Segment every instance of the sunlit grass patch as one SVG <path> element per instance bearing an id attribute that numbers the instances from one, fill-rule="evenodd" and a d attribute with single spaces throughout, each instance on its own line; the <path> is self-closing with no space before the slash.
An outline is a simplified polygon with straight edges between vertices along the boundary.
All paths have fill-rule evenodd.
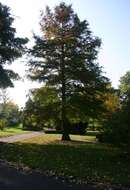
<path id="1" fill-rule="evenodd" d="M 88 136 L 74 135 L 70 135 L 71 139 L 71 141 L 69 142 L 65 141 L 61 141 L 61 134 L 43 134 L 43 135 L 39 137 L 35 137 L 30 139 L 27 139 L 20 142 L 24 143 L 28 143 L 41 144 L 41 145 L 44 144 L 57 144 L 64 145 L 62 144 L 66 145 L 64 144 L 69 145 L 76 145 L 76 144 L 78 145 L 88 143 L 95 143 L 96 141 L 96 137 L 94 136 Z"/>
<path id="2" fill-rule="evenodd" d="M 6 137 L 19 134 L 29 133 L 29 131 L 22 130 L 22 128 L 18 126 L 13 126 L 15 127 L 8 127 L 7 129 L 7 126 L 4 130 L 0 130 L 0 139 L 2 137 Z"/>

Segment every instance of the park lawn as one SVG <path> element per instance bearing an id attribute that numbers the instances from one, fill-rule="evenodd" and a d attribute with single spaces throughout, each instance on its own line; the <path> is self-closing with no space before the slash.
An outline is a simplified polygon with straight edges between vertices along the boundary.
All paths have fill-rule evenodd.
<path id="1" fill-rule="evenodd" d="M 0 130 L 0 138 L 5 137 L 11 136 L 19 134 L 22 134 L 29 133 L 29 131 L 23 130 L 21 126 L 12 126 L 14 127 L 10 127 L 3 129 L 5 130 Z"/>
<path id="2" fill-rule="evenodd" d="M 74 180 L 78 182 L 97 183 L 124 185 L 129 186 L 130 184 L 130 160 L 125 160 L 125 158 L 121 157 L 121 150 L 118 148 L 109 145 L 101 144 L 96 141 L 94 136 L 87 136 L 71 135 L 72 142 L 64 142 L 60 141 L 62 135 L 50 134 L 44 134 L 44 135 L 12 144 L 4 144 L 0 146 L 0 150 L 2 153 L 0 156 L 1 159 L 6 159 L 6 160 L 15 162 L 19 164 L 24 164 L 24 165 L 34 169 L 38 169 L 44 173 L 48 175 L 52 175 L 69 177 Z"/>

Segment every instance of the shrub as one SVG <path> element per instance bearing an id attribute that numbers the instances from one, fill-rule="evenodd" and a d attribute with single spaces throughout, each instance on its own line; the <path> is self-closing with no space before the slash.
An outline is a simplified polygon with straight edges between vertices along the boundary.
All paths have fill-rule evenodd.
<path id="1" fill-rule="evenodd" d="M 88 123 L 87 122 L 83 123 L 84 122 L 74 123 L 68 123 L 70 122 L 67 123 L 68 127 L 67 125 L 70 134 L 78 134 L 82 135 L 86 134 L 86 130 L 88 126 Z"/>
<path id="2" fill-rule="evenodd" d="M 26 130 L 39 131 L 43 129 L 43 125 L 42 127 L 39 123 L 38 125 L 38 122 L 35 121 L 30 119 L 24 118 L 23 123 L 23 129 Z"/>
<path id="3" fill-rule="evenodd" d="M 7 125 L 7 121 L 5 119 L 1 119 L 0 122 L 0 130 L 4 130 L 4 129 Z"/>
<path id="4" fill-rule="evenodd" d="M 101 142 L 105 142 L 112 143 L 118 145 L 130 145 L 130 120 L 128 116 L 127 117 L 127 113 L 119 111 L 119 112 L 113 114 L 111 118 L 105 122 L 103 126 L 103 130 L 97 136 L 98 140 Z"/>

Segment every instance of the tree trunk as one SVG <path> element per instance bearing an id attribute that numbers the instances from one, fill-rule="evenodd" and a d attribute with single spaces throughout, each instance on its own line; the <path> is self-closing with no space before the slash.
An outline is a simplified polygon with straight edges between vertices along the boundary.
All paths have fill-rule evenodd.
<path id="1" fill-rule="evenodd" d="M 65 130 L 62 135 L 62 140 L 65 141 L 70 141 L 71 140 L 69 134 L 70 133 L 65 133 Z"/>
<path id="2" fill-rule="evenodd" d="M 61 114 L 62 128 L 63 133 L 62 136 L 62 140 L 70 141 L 69 132 L 66 120 L 66 83 L 65 74 L 65 70 L 64 55 L 64 45 L 62 45 L 62 51 L 61 56 L 62 54 L 61 59 L 61 77 L 62 85 L 61 89 L 62 95 L 62 103 L 61 107 L 62 106 L 61 110 Z"/>
<path id="3" fill-rule="evenodd" d="M 62 110 L 61 114 L 62 126 L 62 133 L 63 131 L 62 136 L 62 140 L 69 141 L 71 140 L 69 134 L 68 126 L 66 120 L 67 122 L 66 115 L 66 97 L 64 96 L 64 92 L 62 95 L 62 108 L 61 112 Z"/>

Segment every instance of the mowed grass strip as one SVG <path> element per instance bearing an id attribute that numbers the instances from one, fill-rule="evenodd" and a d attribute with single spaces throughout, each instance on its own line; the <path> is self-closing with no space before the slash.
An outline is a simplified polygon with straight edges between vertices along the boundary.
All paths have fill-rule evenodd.
<path id="1" fill-rule="evenodd" d="M 72 176 L 77 180 L 85 181 L 90 183 L 93 182 L 106 183 L 115 184 L 130 185 L 130 160 L 125 160 L 124 158 L 120 157 L 121 151 L 120 149 L 113 147 L 109 145 L 101 144 L 96 141 L 94 136 L 87 136 L 71 135 L 72 142 L 64 142 L 60 141 L 62 135 L 44 134 L 43 136 L 37 137 L 31 139 L 25 140 L 21 142 L 12 144 L 4 144 L 0 146 L 1 156 L 0 154 L 1 159 L 5 159 L 11 161 L 19 163 L 34 169 L 39 169 L 45 173 L 50 175 L 54 175 L 72 177 Z"/>

